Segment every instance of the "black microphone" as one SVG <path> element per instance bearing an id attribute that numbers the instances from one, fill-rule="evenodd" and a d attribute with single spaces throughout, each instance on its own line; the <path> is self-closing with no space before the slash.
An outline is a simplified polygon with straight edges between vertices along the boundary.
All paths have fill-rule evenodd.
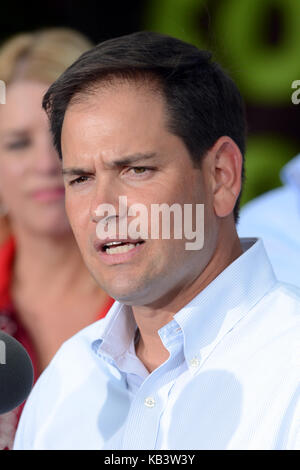
<path id="1" fill-rule="evenodd" d="M 0 330 L 0 414 L 1 414 L 11 411 L 25 401 L 32 388 L 34 375 L 32 362 L 27 352 L 21 344 L 14 338 Z"/>

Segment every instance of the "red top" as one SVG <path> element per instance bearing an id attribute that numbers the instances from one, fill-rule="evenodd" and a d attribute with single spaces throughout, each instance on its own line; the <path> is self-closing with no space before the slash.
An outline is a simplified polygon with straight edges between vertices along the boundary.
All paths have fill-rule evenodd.
<path id="1" fill-rule="evenodd" d="M 37 358 L 29 337 L 26 331 L 18 321 L 17 314 L 14 308 L 10 293 L 10 288 L 12 273 L 12 269 L 15 252 L 15 242 L 12 236 L 0 247 L 0 329 L 12 336 L 22 344 L 27 351 L 32 361 L 34 370 L 34 381 L 38 379 L 37 362 Z M 24 404 L 20 406 L 8 413 L 0 415 L 0 450 L 12 448 L 15 434 L 17 426 Z M 109 298 L 104 308 L 102 308 L 95 319 L 95 321 L 104 317 L 114 302 L 114 299 Z"/>

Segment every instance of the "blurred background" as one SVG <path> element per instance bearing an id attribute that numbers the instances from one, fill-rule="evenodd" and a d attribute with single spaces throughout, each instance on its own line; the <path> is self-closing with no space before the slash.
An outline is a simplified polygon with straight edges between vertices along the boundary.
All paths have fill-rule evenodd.
<path id="1" fill-rule="evenodd" d="M 215 60 L 221 63 L 237 83 L 246 103 L 248 126 L 248 142 L 246 158 L 246 182 L 242 199 L 242 204 L 262 193 L 280 185 L 279 172 L 282 166 L 300 151 L 300 135 L 298 129 L 300 121 L 300 105 L 292 104 L 292 81 L 300 79 L 300 1 L 294 0 L 170 0 L 96 1 L 46 0 L 42 2 L 2 2 L 0 20 L 0 45 L 6 39 L 16 33 L 51 26 L 66 26 L 77 29 L 97 43 L 106 39 L 144 29 L 166 33 L 190 42 L 200 47 L 209 49 L 213 52 Z"/>

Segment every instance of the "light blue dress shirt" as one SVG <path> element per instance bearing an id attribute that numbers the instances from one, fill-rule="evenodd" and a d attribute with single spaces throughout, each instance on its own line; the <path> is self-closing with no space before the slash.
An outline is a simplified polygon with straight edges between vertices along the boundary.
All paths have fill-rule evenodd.
<path id="1" fill-rule="evenodd" d="M 172 321 L 160 329 L 158 333 L 169 354 L 169 358 L 150 375 L 135 353 L 134 342 L 137 327 L 130 307 L 115 302 L 105 319 L 99 321 L 86 328 L 64 343 L 36 384 L 26 404 L 16 435 L 15 449 L 260 449 L 300 449 L 300 298 L 298 289 L 277 282 L 261 241 L 243 239 L 242 244 L 244 253 L 231 264 L 210 284 L 174 316 Z"/>
<path id="2" fill-rule="evenodd" d="M 238 233 L 242 237 L 258 237 L 262 238 L 268 255 L 273 266 L 276 276 L 279 280 L 293 284 L 300 287 L 300 154 L 285 166 L 281 172 L 281 176 L 284 186 L 269 192 L 255 199 L 246 205 L 241 211 L 240 220 L 237 226 Z"/>

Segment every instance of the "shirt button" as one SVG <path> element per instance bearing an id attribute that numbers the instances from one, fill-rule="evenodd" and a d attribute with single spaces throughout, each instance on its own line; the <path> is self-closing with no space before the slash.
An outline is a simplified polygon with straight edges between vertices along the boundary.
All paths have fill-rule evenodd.
<path id="1" fill-rule="evenodd" d="M 145 398 L 144 402 L 145 406 L 149 407 L 150 408 L 154 407 L 155 405 L 155 401 L 153 397 L 149 397 Z"/>
<path id="2" fill-rule="evenodd" d="M 195 357 L 191 359 L 189 363 L 190 367 L 194 369 L 198 368 L 200 365 L 200 359 L 197 357 Z"/>

